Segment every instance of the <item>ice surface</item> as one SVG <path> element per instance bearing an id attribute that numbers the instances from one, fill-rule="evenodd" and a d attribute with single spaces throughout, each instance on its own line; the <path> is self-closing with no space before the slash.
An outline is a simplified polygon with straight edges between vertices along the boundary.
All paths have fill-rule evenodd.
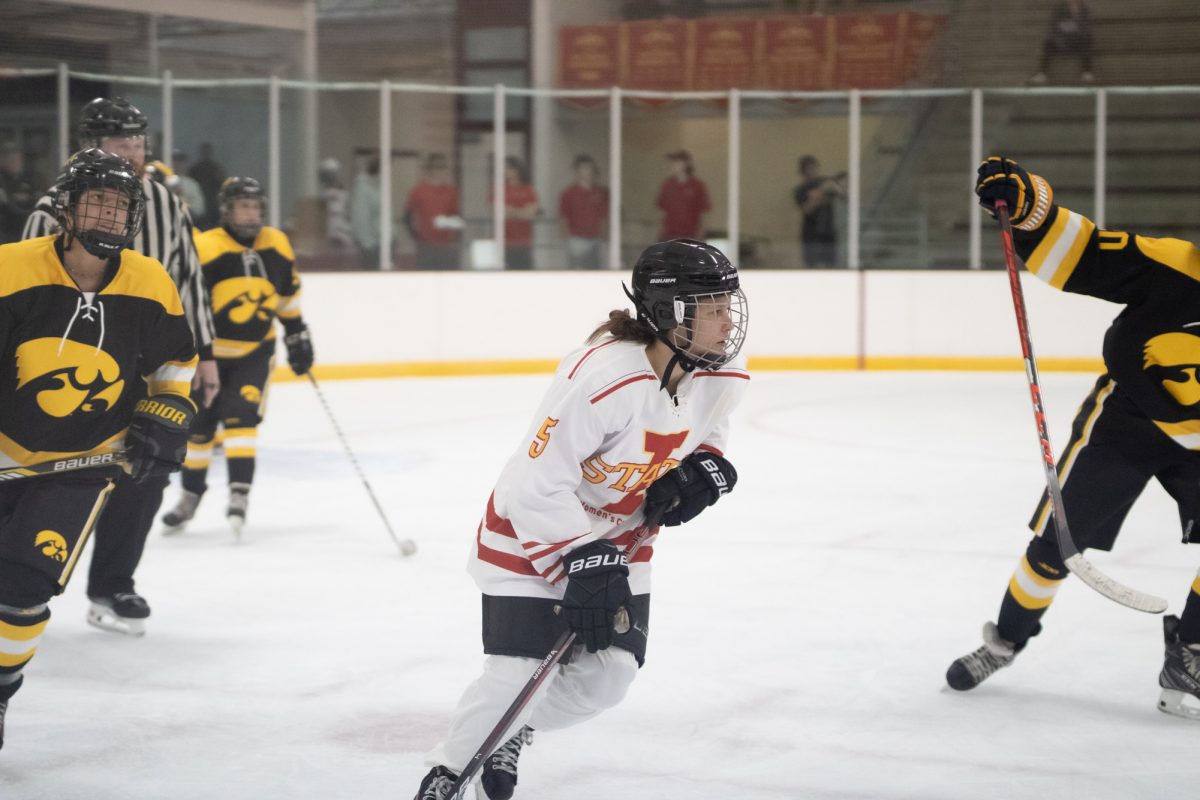
<path id="1" fill-rule="evenodd" d="M 741 474 L 737 491 L 688 526 L 668 531 L 656 546 L 653 626 L 647 665 L 623 704 L 581 727 L 539 736 L 522 757 L 518 798 L 657 800 L 815 798 L 1185 798 L 1197 791 L 1199 726 L 1155 710 L 1162 653 L 1160 619 L 1121 608 L 1074 581 L 1067 582 L 1046 619 L 1046 630 L 1014 664 L 968 695 L 943 688 L 949 661 L 977 646 L 1029 535 L 1025 526 L 1044 480 L 1023 375 L 1013 374 L 898 373 L 766 373 L 757 375 L 736 418 L 729 455 Z M 478 595 L 463 566 L 492 480 L 520 439 L 549 377 L 539 377 L 326 382 L 323 386 L 392 522 L 422 548 L 414 558 L 399 558 L 308 384 L 283 384 L 272 389 L 244 542 L 237 546 L 225 523 L 223 467 L 189 531 L 172 539 L 153 533 L 137 582 L 154 609 L 145 638 L 135 641 L 85 625 L 84 575 L 51 605 L 55 616 L 10 710 L 0 772 L 2 800 L 410 799 L 423 772 L 422 753 L 440 737 L 459 694 L 479 669 Z M 1176 512 L 1155 484 L 1133 510 L 1114 554 L 1092 553 L 1096 565 L 1135 587 L 1167 596 L 1178 614 L 1194 576 L 1200 550 L 1181 547 Z M 1094 376 L 1051 374 L 1043 378 L 1055 447 L 1064 447 L 1071 418 Z"/>

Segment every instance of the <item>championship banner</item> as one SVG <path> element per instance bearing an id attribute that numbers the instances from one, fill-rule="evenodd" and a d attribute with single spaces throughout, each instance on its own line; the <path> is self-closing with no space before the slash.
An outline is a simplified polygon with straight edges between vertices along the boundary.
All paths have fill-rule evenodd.
<path id="1" fill-rule="evenodd" d="M 906 33 L 903 39 L 903 80 L 907 82 L 917 77 L 923 69 L 928 58 L 933 51 L 936 39 L 940 34 L 945 21 L 945 16 L 910 12 L 904 12 L 907 18 Z"/>
<path id="2" fill-rule="evenodd" d="M 888 88 L 900 85 L 903 79 L 902 66 L 901 14 L 844 14 L 835 16 L 836 40 L 834 82 L 838 89 L 856 89 Z"/>
<path id="3" fill-rule="evenodd" d="M 750 19 L 718 19 L 699 20 L 694 23 L 693 44 L 692 86 L 696 90 L 706 91 L 753 87 L 756 83 L 758 46 L 757 21 Z"/>
<path id="4" fill-rule="evenodd" d="M 692 83 L 690 71 L 692 56 L 691 28 L 685 20 L 647 20 L 621 23 L 620 81 L 624 88 L 664 91 L 686 91 L 691 89 Z M 667 101 L 651 101 L 650 105 L 659 105 Z"/>
<path id="5" fill-rule="evenodd" d="M 585 26 L 565 26 L 560 29 L 559 44 L 559 83 L 562 88 L 585 89 L 607 89 L 620 84 L 620 32 L 618 27 L 613 25 L 589 25 Z M 601 98 L 570 98 L 568 102 L 573 105 L 587 107 L 602 105 L 607 101 Z"/>
<path id="6" fill-rule="evenodd" d="M 812 91 L 828 89 L 832 82 L 832 55 L 834 47 L 834 17 L 795 16 L 762 19 L 760 30 L 761 37 L 758 84 L 765 89 L 777 90 Z"/>

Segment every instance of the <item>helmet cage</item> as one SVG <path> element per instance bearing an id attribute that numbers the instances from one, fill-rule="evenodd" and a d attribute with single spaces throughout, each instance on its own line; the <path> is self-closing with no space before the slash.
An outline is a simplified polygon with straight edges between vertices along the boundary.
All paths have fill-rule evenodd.
<path id="1" fill-rule="evenodd" d="M 681 365 L 688 371 L 698 368 L 707 370 L 716 369 L 730 362 L 738 355 L 745 341 L 748 319 L 747 302 L 743 291 L 739 288 L 731 292 L 696 294 L 677 297 L 672 301 L 675 324 L 659 336 L 680 358 Z M 704 327 L 723 323 L 722 315 L 727 315 L 730 327 L 724 338 L 716 339 L 715 332 Z M 705 306 L 718 306 L 717 311 L 701 319 L 701 312 Z"/>
<path id="2" fill-rule="evenodd" d="M 218 194 L 218 203 L 220 210 L 222 224 L 232 231 L 239 238 L 245 240 L 254 240 L 264 226 L 268 208 L 266 195 L 259 182 L 252 178 L 230 177 L 223 182 Z M 258 199 L 261 211 L 260 221 L 255 224 L 246 224 L 234 225 L 230 219 L 237 198 Z"/>
<path id="3" fill-rule="evenodd" d="M 94 148 L 79 152 L 70 160 L 52 190 L 55 216 L 67 237 L 67 246 L 73 240 L 79 241 L 86 251 L 97 258 L 107 259 L 119 255 L 122 250 L 129 248 L 140 231 L 144 221 L 145 201 L 140 179 L 129 162 L 118 156 Z M 88 190 L 115 190 L 129 201 L 123 231 L 115 232 L 85 227 L 89 203 L 84 199 Z"/>

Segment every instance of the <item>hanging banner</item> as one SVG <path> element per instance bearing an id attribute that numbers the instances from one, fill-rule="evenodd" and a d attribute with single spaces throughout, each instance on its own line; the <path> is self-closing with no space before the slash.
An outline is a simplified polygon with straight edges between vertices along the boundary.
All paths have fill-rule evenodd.
<path id="1" fill-rule="evenodd" d="M 901 14 L 845 14 L 834 17 L 836 28 L 835 70 L 834 87 L 841 89 L 893 88 L 902 82 Z"/>
<path id="2" fill-rule="evenodd" d="M 760 51 L 759 85 L 766 89 L 804 91 L 824 90 L 830 88 L 832 81 L 832 62 L 834 21 L 832 17 L 795 16 L 762 19 L 760 32 L 762 41 Z"/>
<path id="3" fill-rule="evenodd" d="M 708 91 L 750 87 L 756 84 L 757 44 L 757 24 L 755 20 L 718 18 L 709 20 L 699 20 L 694 23 L 693 44 L 694 62 L 691 70 L 693 77 L 692 85 L 695 90 Z"/>
<path id="4" fill-rule="evenodd" d="M 560 29 L 559 46 L 559 86 L 581 89 L 607 89 L 620 84 L 620 30 L 614 25 L 589 25 L 585 26 L 567 26 Z M 607 103 L 606 98 L 570 98 L 564 102 L 580 107 L 594 107 Z"/>
<path id="5" fill-rule="evenodd" d="M 907 17 L 906 34 L 903 40 L 903 80 L 907 82 L 917 78 L 933 53 L 936 40 L 940 34 L 945 21 L 944 16 L 911 12 L 905 12 Z"/>

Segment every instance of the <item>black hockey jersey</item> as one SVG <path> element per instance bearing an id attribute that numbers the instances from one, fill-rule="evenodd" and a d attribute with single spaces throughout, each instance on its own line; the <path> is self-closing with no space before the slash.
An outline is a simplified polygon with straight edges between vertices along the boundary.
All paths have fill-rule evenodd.
<path id="1" fill-rule="evenodd" d="M 196 235 L 195 240 L 206 285 L 211 296 L 215 330 L 214 355 L 219 359 L 241 358 L 253 352 L 266 342 L 273 343 L 275 338 L 274 321 L 277 317 L 289 332 L 300 327 L 300 282 L 294 266 L 294 254 L 286 235 L 272 227 L 263 227 L 250 247 L 240 244 L 225 228 L 215 228 Z"/>
<path id="2" fill-rule="evenodd" d="M 1200 451 L 1200 297 L 1200 250 L 1190 242 L 1174 239 L 1155 239 L 1122 232 L 1101 230 L 1083 215 L 1055 205 L 1040 228 L 1029 233 L 1014 229 L 1014 242 L 1029 271 L 1055 288 L 1105 299 L 1125 306 L 1105 334 L 1102 358 L 1118 390 L 1172 439 L 1184 447 Z"/>
<path id="3" fill-rule="evenodd" d="M 82 293 L 63 266 L 58 236 L 48 236 L 0 246 L 0 468 L 33 465 L 75 456 L 121 451 L 135 403 L 142 395 L 141 379 L 150 395 L 170 393 L 188 397 L 197 360 L 194 342 L 177 289 L 160 263 L 128 249 L 109 265 L 104 284 L 96 293 Z"/>

